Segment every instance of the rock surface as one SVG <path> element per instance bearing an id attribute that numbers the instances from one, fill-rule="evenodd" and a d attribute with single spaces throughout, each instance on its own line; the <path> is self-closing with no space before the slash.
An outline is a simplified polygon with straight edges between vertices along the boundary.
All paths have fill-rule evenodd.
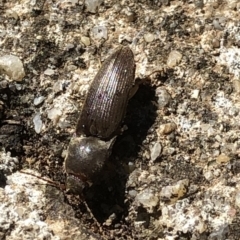
<path id="1" fill-rule="evenodd" d="M 166 240 L 179 239 L 223 239 L 240 240 L 240 160 L 240 102 L 239 97 L 240 66 L 239 61 L 240 51 L 239 0 L 209 1 L 174 1 L 170 0 L 152 1 L 145 0 L 137 1 L 82 1 L 74 0 L 54 1 L 53 0 L 0 1 L 0 151 L 0 239 L 162 239 Z M 117 138 L 109 161 L 96 183 L 86 190 L 81 198 L 63 192 L 36 177 L 20 173 L 21 168 L 61 184 L 65 184 L 64 161 L 68 144 L 75 131 L 75 126 L 90 84 L 99 69 L 100 63 L 120 44 L 129 46 L 134 53 L 136 65 L 136 78 L 145 81 L 130 101 L 122 128 L 126 130 Z M 15 56 L 19 65 L 8 64 L 2 56 Z"/>

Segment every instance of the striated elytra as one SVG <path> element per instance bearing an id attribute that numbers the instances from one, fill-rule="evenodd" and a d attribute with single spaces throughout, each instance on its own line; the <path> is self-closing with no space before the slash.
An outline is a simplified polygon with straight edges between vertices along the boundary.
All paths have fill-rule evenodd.
<path id="1" fill-rule="evenodd" d="M 77 124 L 75 136 L 71 140 L 68 148 L 68 152 L 65 161 L 65 170 L 67 174 L 67 188 L 72 191 L 80 194 L 85 186 L 92 183 L 97 180 L 103 166 L 108 159 L 118 131 L 125 115 L 126 110 L 131 91 L 134 85 L 135 75 L 135 67 L 134 56 L 130 48 L 126 47 L 120 47 L 111 55 L 106 59 L 94 79 L 90 87 L 80 116 Z"/>

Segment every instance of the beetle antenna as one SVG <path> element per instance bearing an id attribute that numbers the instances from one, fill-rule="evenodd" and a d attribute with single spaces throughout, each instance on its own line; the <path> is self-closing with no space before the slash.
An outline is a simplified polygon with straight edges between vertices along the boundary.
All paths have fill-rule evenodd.
<path id="1" fill-rule="evenodd" d="M 65 191 L 66 189 L 66 187 L 62 184 L 55 182 L 49 179 L 47 179 L 32 173 L 23 171 L 24 170 L 20 170 L 21 173 L 29 175 L 37 178 L 46 182 L 50 185 L 53 186 L 62 191 Z"/>

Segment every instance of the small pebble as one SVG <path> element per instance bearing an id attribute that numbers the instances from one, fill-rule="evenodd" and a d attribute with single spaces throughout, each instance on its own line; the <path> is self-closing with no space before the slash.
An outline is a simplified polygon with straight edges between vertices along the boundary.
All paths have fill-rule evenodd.
<path id="1" fill-rule="evenodd" d="M 180 62 L 182 58 L 182 54 L 178 51 L 175 50 L 171 51 L 168 57 L 167 61 L 167 65 L 169 68 L 173 68 L 174 67 L 179 63 L 180 63 Z"/>
<path id="2" fill-rule="evenodd" d="M 33 119 L 34 126 L 35 132 L 39 134 L 41 132 L 43 124 L 42 123 L 41 116 L 39 113 L 35 115 Z"/>
<path id="3" fill-rule="evenodd" d="M 20 81 L 24 78 L 25 74 L 22 61 L 16 56 L 12 55 L 5 55 L 1 57 L 0 58 L 0 73 L 6 74 L 7 75 L 13 80 Z"/>
<path id="4" fill-rule="evenodd" d="M 89 46 L 90 44 L 90 38 L 86 37 L 87 36 L 83 36 L 81 37 L 81 41 L 85 46 Z"/>
<path id="5" fill-rule="evenodd" d="M 39 97 L 34 98 L 34 105 L 36 106 L 42 103 L 45 99 L 45 97 L 41 96 Z"/>
<path id="6" fill-rule="evenodd" d="M 154 161 L 160 156 L 162 149 L 161 144 L 158 142 L 156 142 L 152 148 L 150 150 L 151 160 Z"/>
<path id="7" fill-rule="evenodd" d="M 220 154 L 216 159 L 216 162 L 220 164 L 226 163 L 230 161 L 230 157 L 224 154 Z"/>
<path id="8" fill-rule="evenodd" d="M 154 34 L 150 33 L 146 33 L 145 35 L 144 33 L 144 40 L 149 43 L 153 41 L 155 38 Z"/>
<path id="9" fill-rule="evenodd" d="M 159 131 L 160 133 L 166 135 L 174 131 L 175 129 L 176 131 L 177 125 L 174 123 L 168 123 L 161 125 Z"/>
<path id="10" fill-rule="evenodd" d="M 44 73 L 44 74 L 49 76 L 54 75 L 55 71 L 52 69 L 49 68 L 45 70 Z"/>

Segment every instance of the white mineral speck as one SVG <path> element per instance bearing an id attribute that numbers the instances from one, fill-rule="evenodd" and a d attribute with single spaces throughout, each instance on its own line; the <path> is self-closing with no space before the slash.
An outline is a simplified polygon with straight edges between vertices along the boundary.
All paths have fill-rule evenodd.
<path id="1" fill-rule="evenodd" d="M 5 55 L 1 57 L 0 58 L 0 73 L 3 73 L 9 76 L 12 80 L 21 81 L 25 75 L 25 71 L 24 70 L 22 61 L 16 56 L 12 55 Z"/>
<path id="2" fill-rule="evenodd" d="M 34 116 L 33 120 L 34 126 L 34 128 L 37 134 L 38 133 L 39 134 L 41 132 L 43 124 L 41 119 L 41 115 L 38 113 Z"/>

